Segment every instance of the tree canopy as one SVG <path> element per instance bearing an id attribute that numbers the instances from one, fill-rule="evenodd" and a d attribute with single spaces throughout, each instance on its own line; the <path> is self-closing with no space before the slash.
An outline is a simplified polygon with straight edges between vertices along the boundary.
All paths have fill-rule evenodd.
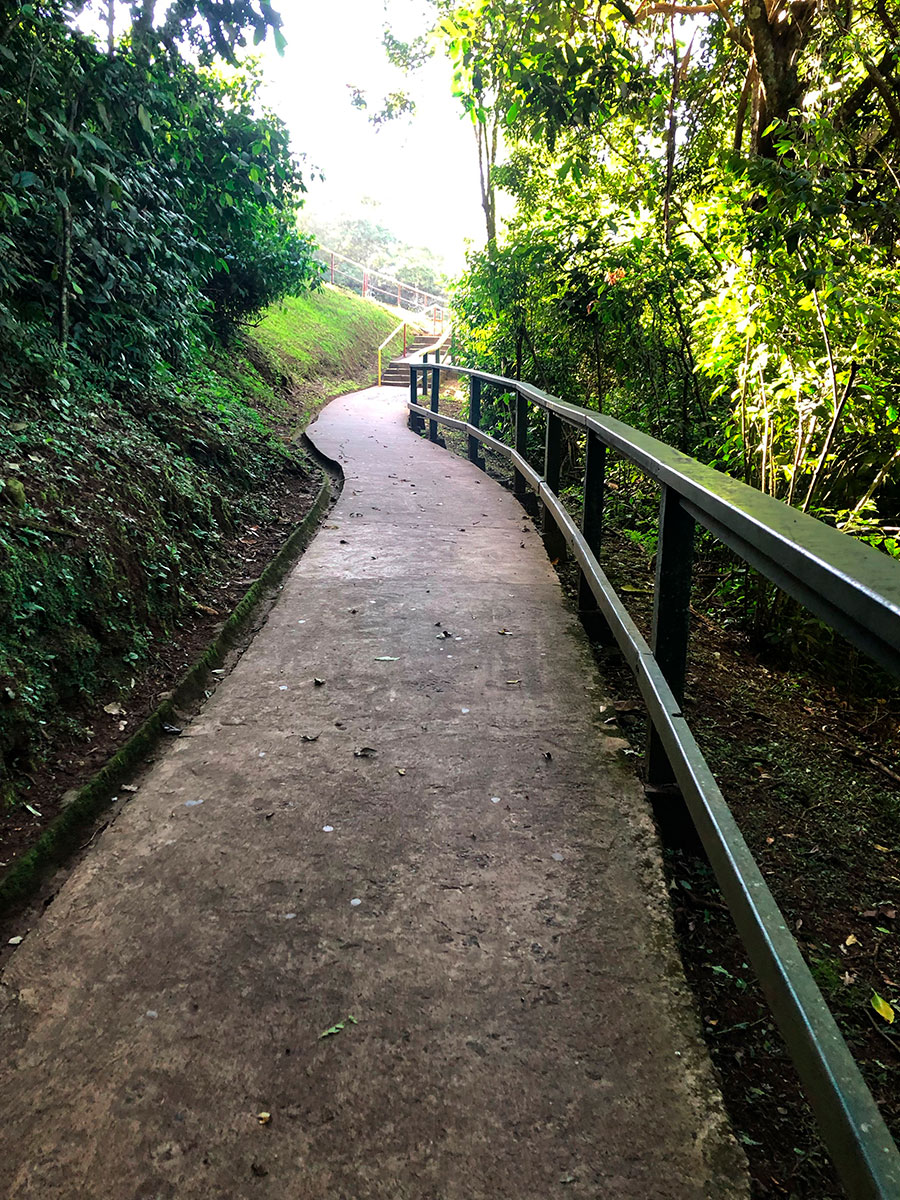
<path id="1" fill-rule="evenodd" d="M 894 304 L 900 209 L 900 89 L 898 20 L 884 0 L 723 0 L 694 4 L 673 0 L 491 0 L 463 5 L 435 0 L 429 45 L 452 57 L 456 94 L 471 119 L 479 144 L 487 249 L 473 255 L 456 293 L 462 345 L 473 362 L 529 377 L 570 399 L 602 406 L 761 487 L 895 553 L 900 495 L 900 345 Z M 515 210 L 505 229 L 497 229 L 495 191 L 508 192 Z"/>

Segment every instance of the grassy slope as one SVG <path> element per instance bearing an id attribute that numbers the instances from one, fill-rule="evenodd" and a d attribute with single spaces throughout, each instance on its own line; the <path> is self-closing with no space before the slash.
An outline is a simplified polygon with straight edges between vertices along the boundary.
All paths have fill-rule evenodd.
<path id="1" fill-rule="evenodd" d="M 375 350 L 397 324 L 395 315 L 373 303 L 364 302 L 354 295 L 327 286 L 312 295 L 289 299 L 270 310 L 263 321 L 252 333 L 252 339 L 262 352 L 281 363 L 304 416 L 307 421 L 322 400 L 375 381 Z"/>
<path id="2" fill-rule="evenodd" d="M 26 383 L 0 393 L 0 490 L 5 478 L 14 482 L 0 498 L 0 800 L 15 800 L 31 772 L 64 740 L 83 740 L 92 709 L 127 691 L 153 665 L 155 649 L 171 630 L 189 625 L 202 592 L 202 580 L 227 571 L 227 541 L 247 526 L 263 526 L 286 513 L 275 498 L 290 490 L 285 483 L 309 472 L 302 452 L 285 446 L 282 434 L 296 430 L 322 398 L 371 383 L 375 349 L 394 324 L 392 315 L 374 305 L 329 289 L 277 307 L 247 341 L 231 350 L 212 351 L 189 370 L 127 387 L 100 374 L 74 371 L 52 391 Z M 301 392 L 299 405 L 291 397 L 295 380 Z"/>

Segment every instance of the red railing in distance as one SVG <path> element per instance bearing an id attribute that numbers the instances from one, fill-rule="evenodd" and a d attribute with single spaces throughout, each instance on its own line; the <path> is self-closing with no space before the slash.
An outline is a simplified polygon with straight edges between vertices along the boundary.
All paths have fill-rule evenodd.
<path id="1" fill-rule="evenodd" d="M 411 312 L 420 312 L 431 307 L 444 308 L 449 306 L 446 297 L 433 293 L 416 285 L 398 279 L 384 272 L 372 269 L 329 248 L 320 246 L 316 256 L 326 269 L 326 276 L 332 284 L 353 291 L 362 296 Z"/>

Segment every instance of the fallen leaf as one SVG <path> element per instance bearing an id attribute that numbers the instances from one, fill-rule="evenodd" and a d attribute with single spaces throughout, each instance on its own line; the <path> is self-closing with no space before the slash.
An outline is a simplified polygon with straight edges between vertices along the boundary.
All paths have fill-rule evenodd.
<path id="1" fill-rule="evenodd" d="M 399 657 L 389 656 L 377 656 L 374 661 L 379 662 L 394 662 L 399 661 Z"/>
<path id="2" fill-rule="evenodd" d="M 397 768 L 397 772 L 399 776 L 405 776 L 406 772 L 406 769 L 401 768 Z"/>
<path id="3" fill-rule="evenodd" d="M 542 752 L 542 757 L 547 761 L 552 761 L 552 753 L 548 751 L 544 751 L 546 752 Z"/>
<path id="4" fill-rule="evenodd" d="M 321 678 L 314 677 L 313 682 L 316 687 L 325 685 L 325 680 Z"/>
<path id="5" fill-rule="evenodd" d="M 41 812 L 31 805 L 25 802 L 24 806 L 28 812 L 37 817 L 42 817 Z"/>
<path id="6" fill-rule="evenodd" d="M 369 758 L 375 756 L 378 751 L 374 748 L 366 746 L 354 751 L 354 756 L 358 758 Z"/>
<path id="7" fill-rule="evenodd" d="M 162 731 L 167 734 L 174 736 L 180 735 L 183 731 L 180 727 L 167 723 L 163 723 L 161 726 Z"/>
<path id="8" fill-rule="evenodd" d="M 118 702 L 113 702 L 103 707 L 103 711 L 110 715 L 118 716 L 123 714 L 123 710 Z"/>
<path id="9" fill-rule="evenodd" d="M 844 986 L 851 986 L 855 981 L 857 977 L 856 974 L 846 971 L 841 977 Z"/>
<path id="10" fill-rule="evenodd" d="M 213 608 L 202 604 L 198 603 L 194 605 L 196 609 L 210 616 L 220 616 L 219 612 Z"/>
<path id="11" fill-rule="evenodd" d="M 879 851 L 885 853 L 890 853 L 890 849 L 883 845 L 877 844 L 873 844 L 874 848 Z"/>
<path id="12" fill-rule="evenodd" d="M 137 793 L 139 790 L 137 786 L 131 785 L 122 785 L 121 790 L 125 792 L 132 793 Z"/>
<path id="13" fill-rule="evenodd" d="M 498 630 L 498 634 L 506 636 L 513 636 L 511 631 L 504 627 Z"/>
<path id="14" fill-rule="evenodd" d="M 8 944 L 11 945 L 16 946 L 22 943 L 23 939 L 23 935 L 19 935 L 13 937 L 8 940 Z"/>
<path id="15" fill-rule="evenodd" d="M 858 938 L 854 934 L 850 933 L 846 938 L 844 942 L 845 946 L 850 946 L 859 944 Z"/>
<path id="16" fill-rule="evenodd" d="M 874 991 L 871 1000 L 871 1006 L 888 1024 L 892 1024 L 895 1019 L 895 1012 L 891 1005 Z"/>
<path id="17" fill-rule="evenodd" d="M 299 736 L 301 741 L 307 743 L 311 743 L 317 741 L 320 735 L 313 735 L 303 734 Z"/>
<path id="18" fill-rule="evenodd" d="M 257 1113 L 257 1119 L 260 1125 L 268 1125 L 271 1121 L 271 1113 L 265 1111 Z"/>
<path id="19" fill-rule="evenodd" d="M 506 681 L 507 685 L 517 685 L 521 683 L 521 679 L 510 679 Z"/>
<path id="20" fill-rule="evenodd" d="M 349 1015 L 342 1021 L 338 1022 L 324 1031 L 319 1035 L 319 1039 L 333 1036 L 343 1031 L 348 1023 L 355 1025 L 359 1023 L 353 1015 Z"/>

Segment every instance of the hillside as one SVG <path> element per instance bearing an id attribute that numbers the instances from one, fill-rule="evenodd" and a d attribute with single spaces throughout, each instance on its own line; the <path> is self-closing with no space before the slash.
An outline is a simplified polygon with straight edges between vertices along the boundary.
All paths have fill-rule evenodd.
<path id="1" fill-rule="evenodd" d="M 99 766 L 116 743 L 128 737 L 162 692 L 176 679 L 307 510 L 319 487 L 319 472 L 291 440 L 324 398 L 373 382 L 376 347 L 395 323 L 393 316 L 371 303 L 326 288 L 273 307 L 250 333 L 209 351 L 182 373 L 164 372 L 147 387 L 110 389 L 107 375 L 74 375 L 72 386 L 54 396 L 28 390 L 0 402 L 0 462 L 5 483 L 0 510 L 0 788 L 4 833 L 23 844 L 46 819 L 59 793 Z"/>

